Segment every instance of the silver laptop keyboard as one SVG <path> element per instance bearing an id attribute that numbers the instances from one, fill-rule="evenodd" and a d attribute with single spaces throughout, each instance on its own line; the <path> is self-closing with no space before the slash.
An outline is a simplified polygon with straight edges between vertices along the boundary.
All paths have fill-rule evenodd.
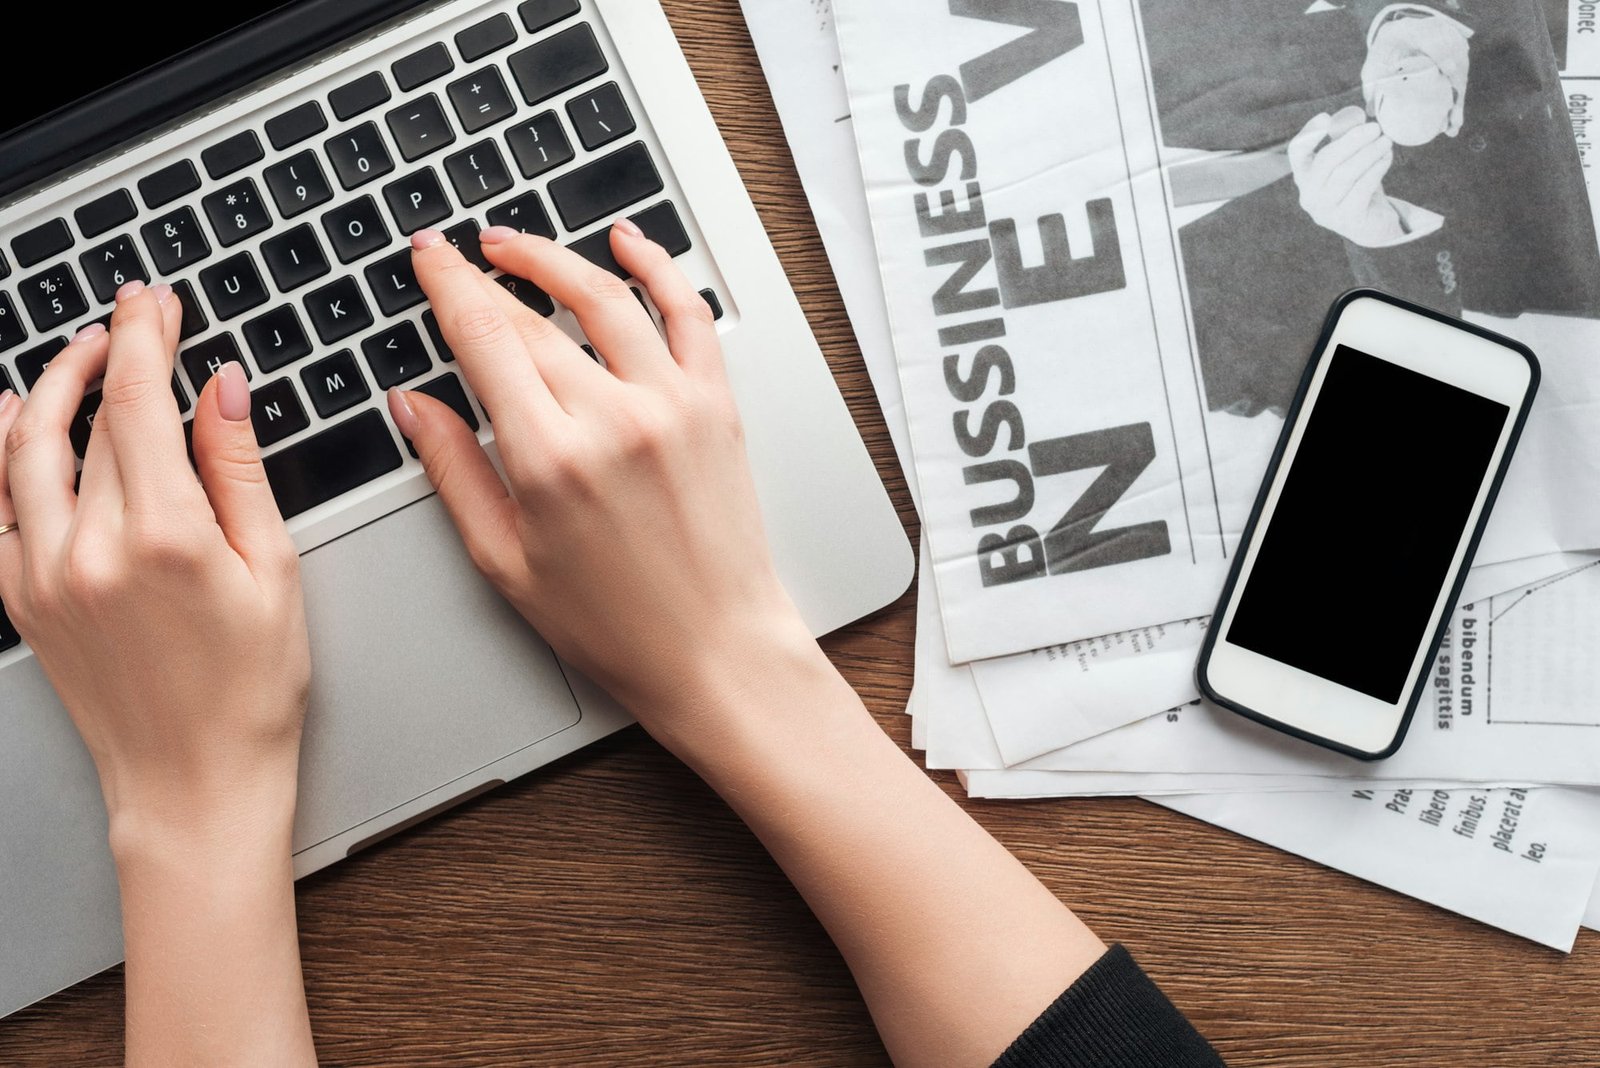
<path id="1" fill-rule="evenodd" d="M 332 87 L 191 147 L 181 157 L 94 191 L 56 217 L 28 222 L 0 254 L 0 387 L 27 393 L 72 332 L 109 316 L 115 293 L 129 279 L 169 281 L 183 304 L 182 340 L 172 389 L 189 428 L 194 398 L 220 366 L 237 359 L 253 380 L 253 421 L 272 486 L 285 519 L 309 512 L 403 467 L 403 440 L 390 424 L 381 394 L 402 383 L 448 402 L 477 431 L 480 420 L 412 270 L 408 236 L 423 227 L 440 228 L 467 258 L 489 273 L 476 239 L 481 226 L 501 225 L 563 241 L 595 263 L 626 276 L 609 253 L 609 220 L 623 213 L 676 256 L 691 249 L 691 234 L 635 111 L 625 73 L 614 68 L 580 0 L 528 0 L 435 40 L 417 38 L 400 57 L 349 70 Z M 497 274 L 498 283 L 540 315 L 557 314 L 551 298 L 524 280 Z M 86 449 L 100 393 L 87 396 L 70 431 L 80 460 Z M 18 643 L 0 608 L 0 652 Z M 714 288 L 701 291 L 720 317 L 722 305 Z"/>

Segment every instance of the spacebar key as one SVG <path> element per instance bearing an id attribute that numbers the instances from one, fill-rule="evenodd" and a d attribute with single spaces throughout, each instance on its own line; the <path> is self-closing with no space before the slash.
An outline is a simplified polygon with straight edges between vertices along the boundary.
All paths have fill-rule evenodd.
<path id="1" fill-rule="evenodd" d="M 329 501 L 401 466 L 402 458 L 382 416 L 376 410 L 370 410 L 264 459 L 268 479 L 283 517 L 288 519 Z"/>

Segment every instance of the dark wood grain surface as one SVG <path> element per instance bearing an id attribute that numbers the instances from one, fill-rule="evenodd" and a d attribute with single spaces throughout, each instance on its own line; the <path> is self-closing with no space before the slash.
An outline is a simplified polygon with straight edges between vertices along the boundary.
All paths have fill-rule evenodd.
<path id="1" fill-rule="evenodd" d="M 322 1057 L 327 1065 L 884 1065 L 887 1060 L 843 963 L 777 868 L 712 793 L 635 728 L 307 880 L 298 892 L 306 977 Z M 964 804 L 1105 938 L 1125 942 L 1234 1065 L 1321 1068 L 1600 1065 L 1600 936 L 1585 931 L 1570 958 L 1133 799 Z M 673 23 L 755 201 L 912 536 L 916 520 L 735 0 L 667 0 Z M 110 1065 L 120 1062 L 121 972 L 115 970 L 0 1024 L 0 1066 Z M 827 640 L 826 647 L 891 735 L 906 746 L 910 724 L 902 714 L 912 673 L 913 595 Z M 934 777 L 959 797 L 953 775 Z"/>

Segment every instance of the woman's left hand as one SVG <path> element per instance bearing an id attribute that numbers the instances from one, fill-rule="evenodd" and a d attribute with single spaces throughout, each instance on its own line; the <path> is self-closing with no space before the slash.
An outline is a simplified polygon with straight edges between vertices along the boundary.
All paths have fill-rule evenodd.
<path id="1" fill-rule="evenodd" d="M 0 408 L 0 433 L 6 444 L 0 464 L 0 527 L 14 519 L 20 529 L 0 536 L 0 599 L 55 686 L 95 760 L 112 823 L 112 839 L 209 819 L 282 818 L 281 806 L 292 812 L 300 732 L 310 667 L 296 556 L 265 477 L 251 423 L 248 382 L 237 364 L 212 377 L 198 403 L 194 427 L 195 479 L 170 381 L 182 312 L 169 287 L 132 284 L 120 294 L 110 329 L 87 327 L 50 363 L 25 404 L 13 395 Z M 74 454 L 69 433 L 89 385 L 104 375 L 103 398 L 89 437 L 80 487 L 74 489 Z"/>

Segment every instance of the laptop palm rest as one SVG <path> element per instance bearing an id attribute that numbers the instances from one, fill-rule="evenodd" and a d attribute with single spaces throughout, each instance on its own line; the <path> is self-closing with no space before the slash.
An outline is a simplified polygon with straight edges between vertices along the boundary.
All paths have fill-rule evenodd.
<path id="1" fill-rule="evenodd" d="M 309 552 L 302 560 L 313 655 L 313 687 L 304 740 L 295 844 L 297 851 L 341 833 L 577 723 L 581 713 L 552 652 L 474 570 L 440 502 L 431 497 Z M 116 963 L 122 957 L 116 877 L 106 844 L 106 820 L 92 763 L 33 657 L 0 671 L 0 961 L 30 961 L 28 968 L 0 967 L 0 1017 Z"/>

